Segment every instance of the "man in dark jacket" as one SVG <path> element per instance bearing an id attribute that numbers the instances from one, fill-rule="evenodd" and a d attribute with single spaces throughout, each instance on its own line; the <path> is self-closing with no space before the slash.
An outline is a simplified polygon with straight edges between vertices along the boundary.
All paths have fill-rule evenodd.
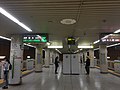
<path id="1" fill-rule="evenodd" d="M 87 73 L 85 74 L 88 75 L 89 75 L 90 71 L 90 58 L 87 56 L 85 68 Z"/>
<path id="2" fill-rule="evenodd" d="M 55 59 L 55 74 L 57 74 L 57 70 L 59 66 L 59 64 L 57 63 L 59 63 L 58 59 L 58 55 Z"/>

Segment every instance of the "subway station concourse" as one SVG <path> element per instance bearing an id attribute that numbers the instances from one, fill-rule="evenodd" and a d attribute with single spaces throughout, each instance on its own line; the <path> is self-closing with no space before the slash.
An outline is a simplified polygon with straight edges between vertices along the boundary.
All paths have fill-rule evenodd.
<path id="1" fill-rule="evenodd" d="M 0 90 L 6 89 L 9 90 L 120 90 L 120 19 L 120 0 L 0 0 Z M 9 66 L 8 76 L 5 75 L 5 58 L 9 61 L 11 65 L 11 70 Z M 7 88 L 3 88 L 6 84 L 6 78 L 9 84 Z M 90 66 L 87 66 L 87 62 L 88 58 L 90 61 Z M 88 69 L 90 69 L 90 73 L 87 73 Z M 56 59 L 58 64 L 58 69 L 56 63 Z"/>

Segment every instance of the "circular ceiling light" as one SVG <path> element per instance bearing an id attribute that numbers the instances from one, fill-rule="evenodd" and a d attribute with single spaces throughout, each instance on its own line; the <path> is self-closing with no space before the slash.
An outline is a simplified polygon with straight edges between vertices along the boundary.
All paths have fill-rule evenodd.
<path id="1" fill-rule="evenodd" d="M 60 21 L 62 24 L 70 25 L 76 23 L 76 20 L 74 19 L 64 19 Z"/>

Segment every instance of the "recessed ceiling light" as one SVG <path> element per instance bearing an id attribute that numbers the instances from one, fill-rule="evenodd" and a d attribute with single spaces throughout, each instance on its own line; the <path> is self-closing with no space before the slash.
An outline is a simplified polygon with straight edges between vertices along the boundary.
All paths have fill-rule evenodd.
<path id="1" fill-rule="evenodd" d="M 60 21 L 62 24 L 70 25 L 76 23 L 76 20 L 74 19 L 64 19 Z"/>

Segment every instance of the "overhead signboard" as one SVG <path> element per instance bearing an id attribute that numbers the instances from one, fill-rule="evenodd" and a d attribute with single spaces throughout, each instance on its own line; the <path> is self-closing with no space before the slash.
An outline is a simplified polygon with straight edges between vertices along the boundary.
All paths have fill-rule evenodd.
<path id="1" fill-rule="evenodd" d="M 120 34 L 111 34 L 105 35 L 104 33 L 105 36 L 101 38 L 101 42 L 120 42 Z"/>
<path id="2" fill-rule="evenodd" d="M 48 42 L 48 34 L 41 34 L 37 33 L 39 34 L 35 33 L 36 34 L 32 33 L 34 34 L 24 34 L 23 37 L 23 42 L 26 43 L 44 43 Z"/>
<path id="3" fill-rule="evenodd" d="M 75 38 L 71 37 L 68 37 L 67 40 L 67 44 L 70 45 L 75 45 Z"/>

